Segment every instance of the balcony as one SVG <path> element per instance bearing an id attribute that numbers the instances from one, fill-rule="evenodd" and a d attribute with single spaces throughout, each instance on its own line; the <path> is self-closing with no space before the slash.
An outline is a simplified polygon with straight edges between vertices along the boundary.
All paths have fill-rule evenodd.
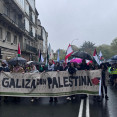
<path id="1" fill-rule="evenodd" d="M 11 0 L 5 0 L 3 1 L 7 4 L 11 4 Z"/>
<path id="2" fill-rule="evenodd" d="M 30 30 L 29 34 L 32 38 L 33 36 L 33 32 L 31 31 Z"/>
<path id="3" fill-rule="evenodd" d="M 24 23 L 20 22 L 18 22 L 18 27 L 23 30 L 25 29 Z"/>
<path id="4" fill-rule="evenodd" d="M 38 39 L 40 40 L 43 40 L 42 36 L 38 35 Z"/>
<path id="5" fill-rule="evenodd" d="M 24 28 L 24 23 L 20 22 L 22 21 L 18 21 L 18 23 L 17 23 L 11 19 L 8 15 L 4 14 L 2 14 L 1 16 L 0 14 L 0 19 L 4 22 L 11 26 L 12 28 L 16 28 L 18 30 L 22 31 L 23 30 L 24 32 L 25 26 Z"/>
<path id="6" fill-rule="evenodd" d="M 28 16 L 30 17 L 30 21 L 33 22 L 33 20 L 32 15 Z"/>
<path id="7" fill-rule="evenodd" d="M 34 53 L 37 54 L 37 48 L 31 46 L 27 44 L 26 45 L 26 50 Z"/>
<path id="8" fill-rule="evenodd" d="M 39 35 L 35 34 L 35 40 L 38 40 L 38 36 Z"/>

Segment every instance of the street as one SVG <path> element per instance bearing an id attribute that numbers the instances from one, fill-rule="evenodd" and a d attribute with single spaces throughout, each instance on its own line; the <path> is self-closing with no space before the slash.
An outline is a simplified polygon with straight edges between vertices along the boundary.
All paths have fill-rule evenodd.
<path id="1" fill-rule="evenodd" d="M 34 103 L 30 102 L 30 99 L 32 98 L 21 98 L 20 102 L 13 102 L 12 97 L 8 102 L 4 102 L 2 101 L 0 105 L 0 117 L 37 117 L 116 117 L 117 101 L 116 102 L 117 97 L 117 93 L 115 88 L 111 86 L 108 86 L 108 93 L 109 99 L 107 102 L 104 98 L 103 101 L 103 102 L 94 101 L 93 98 L 93 96 L 89 96 L 89 109 L 87 108 L 87 104 L 88 98 L 86 99 L 80 99 L 80 97 L 81 96 L 77 95 L 77 101 L 75 102 L 67 101 L 65 97 L 59 97 L 58 99 L 58 103 L 54 103 L 54 102 L 50 104 L 49 102 L 49 98 L 39 98 L 38 101 L 32 102 Z"/>

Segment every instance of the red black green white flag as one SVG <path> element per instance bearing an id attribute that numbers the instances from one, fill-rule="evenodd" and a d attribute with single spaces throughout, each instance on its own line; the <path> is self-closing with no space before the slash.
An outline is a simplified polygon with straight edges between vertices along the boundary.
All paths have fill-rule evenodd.
<path id="1" fill-rule="evenodd" d="M 21 55 L 20 43 L 18 43 L 18 57 L 22 56 Z"/>

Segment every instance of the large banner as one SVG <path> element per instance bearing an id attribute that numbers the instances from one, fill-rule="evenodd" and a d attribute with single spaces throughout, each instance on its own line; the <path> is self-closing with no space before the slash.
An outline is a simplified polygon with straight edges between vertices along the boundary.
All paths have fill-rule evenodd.
<path id="1" fill-rule="evenodd" d="M 83 71 L 77 71 L 76 74 L 71 75 L 66 71 L 54 72 L 34 73 L 7 73 L 5 72 L 0 74 L 0 95 L 3 96 L 11 96 L 28 97 L 52 97 L 57 96 L 55 97 L 61 96 L 65 96 L 77 94 L 99 94 L 99 87 L 101 75 L 101 71 L 99 70 L 95 70 L 87 71 L 81 70 Z"/>

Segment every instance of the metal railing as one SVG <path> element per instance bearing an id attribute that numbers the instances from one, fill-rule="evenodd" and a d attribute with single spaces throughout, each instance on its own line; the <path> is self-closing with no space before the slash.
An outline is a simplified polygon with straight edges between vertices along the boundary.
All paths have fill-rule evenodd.
<path id="1" fill-rule="evenodd" d="M 19 20 L 18 19 L 18 23 L 12 20 L 8 15 L 4 14 L 2 14 L 3 17 L 11 23 L 16 27 L 20 28 L 22 30 L 26 29 L 25 28 L 24 23 L 23 23 Z"/>
<path id="2" fill-rule="evenodd" d="M 26 45 L 26 50 L 32 52 L 37 53 L 37 48 L 31 46 L 27 44 Z"/>

